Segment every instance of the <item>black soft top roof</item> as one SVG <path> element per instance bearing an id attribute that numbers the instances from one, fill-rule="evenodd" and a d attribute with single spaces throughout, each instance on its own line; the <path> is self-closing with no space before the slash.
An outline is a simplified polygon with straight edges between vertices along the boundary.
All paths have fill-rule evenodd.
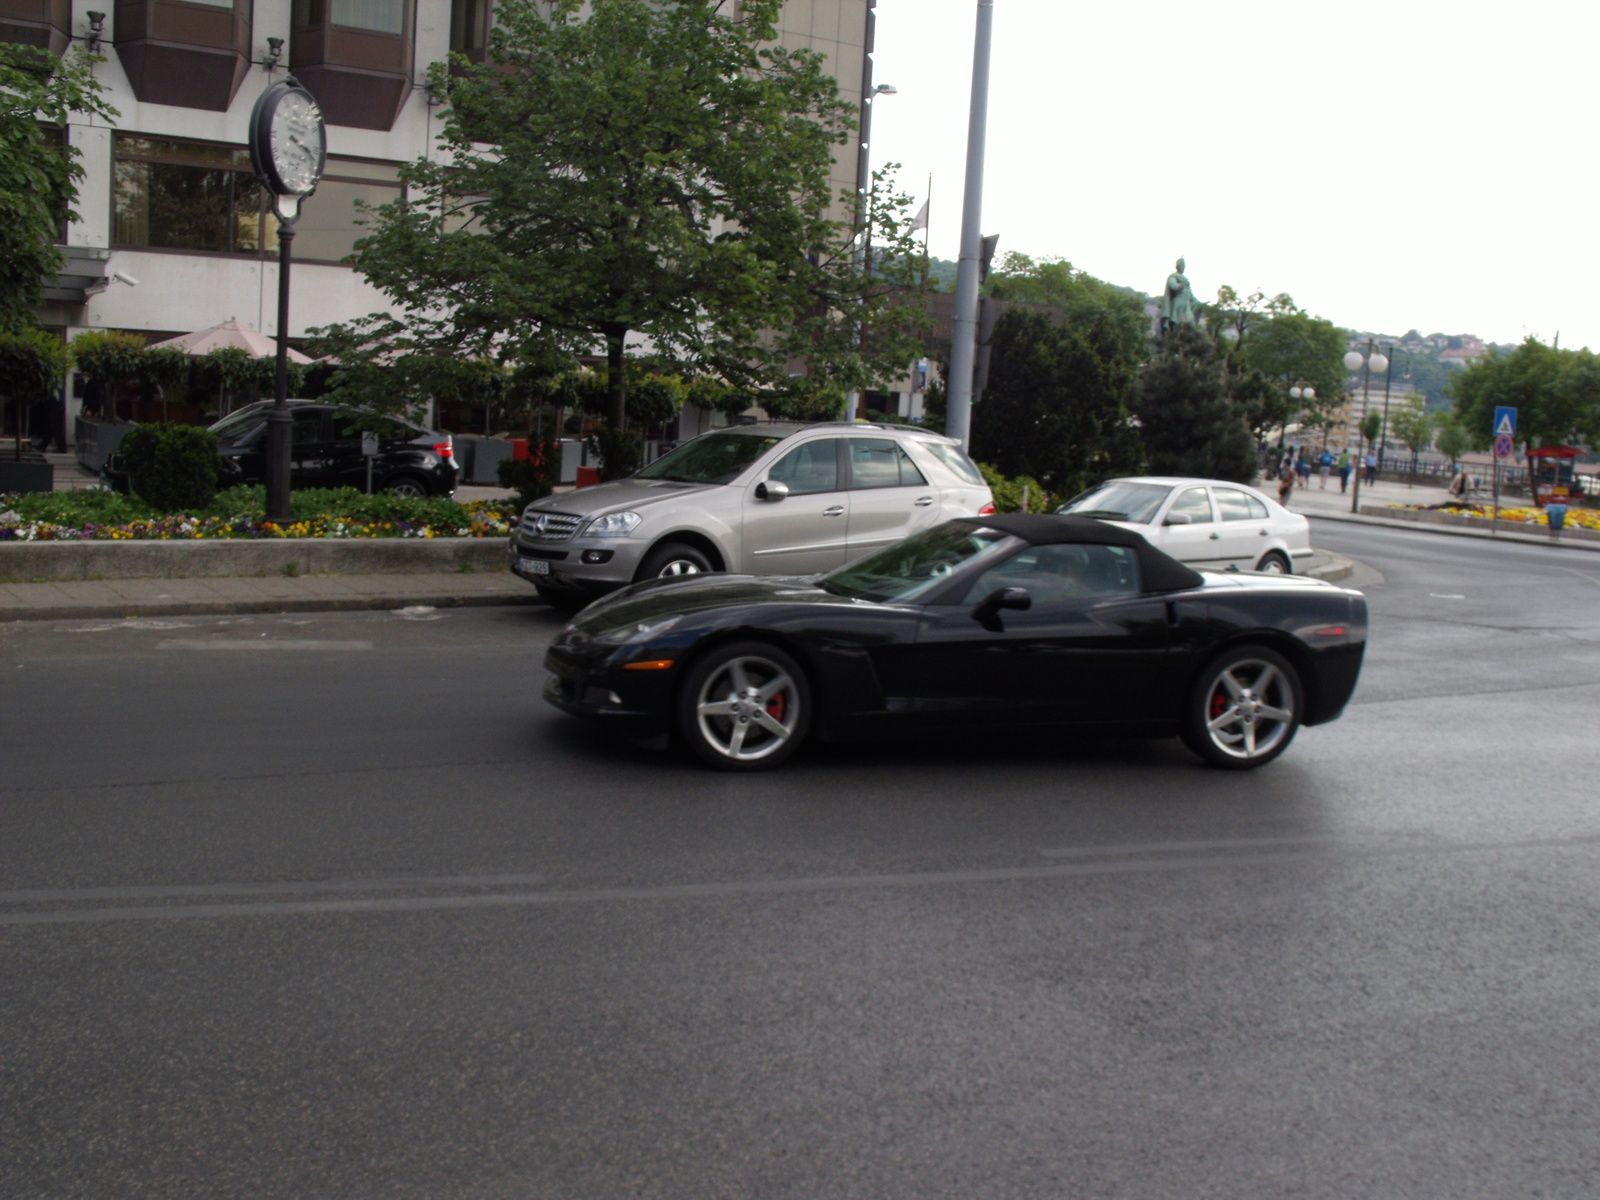
<path id="1" fill-rule="evenodd" d="M 1190 589 L 1202 585 L 1203 576 L 1152 546 L 1139 533 L 1093 518 L 1056 514 L 1002 514 L 957 519 L 965 523 L 992 529 L 1037 544 L 1089 544 L 1133 547 L 1138 557 L 1143 590 L 1147 592 L 1165 592 Z"/>

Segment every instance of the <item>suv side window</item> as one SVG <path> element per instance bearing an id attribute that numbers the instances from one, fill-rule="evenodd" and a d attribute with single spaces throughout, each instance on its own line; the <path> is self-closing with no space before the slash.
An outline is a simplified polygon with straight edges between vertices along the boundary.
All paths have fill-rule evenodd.
<path id="1" fill-rule="evenodd" d="M 1169 511 L 1168 516 L 1187 514 L 1193 524 L 1211 523 L 1213 519 L 1209 500 L 1205 488 L 1195 487 L 1182 492 Z"/>
<path id="2" fill-rule="evenodd" d="M 768 480 L 787 484 L 791 495 L 815 494 L 838 490 L 838 439 L 820 439 L 803 444 L 786 455 L 770 468 L 767 475 Z"/>
<path id="3" fill-rule="evenodd" d="M 323 413 L 319 410 L 305 411 L 292 411 L 292 445 L 299 446 L 323 440 Z"/>
<path id="4" fill-rule="evenodd" d="M 926 486 L 926 479 L 902 447 L 892 439 L 876 439 L 848 438 L 850 466 L 850 486 L 854 489 L 864 489 L 909 486 Z"/>

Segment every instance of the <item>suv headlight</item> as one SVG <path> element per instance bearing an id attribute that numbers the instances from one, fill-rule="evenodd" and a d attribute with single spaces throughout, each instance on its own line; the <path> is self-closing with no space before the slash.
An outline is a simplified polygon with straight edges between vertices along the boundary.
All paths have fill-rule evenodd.
<path id="1" fill-rule="evenodd" d="M 637 513 L 630 510 L 601 516 L 593 520 L 585 531 L 585 536 L 610 537 L 626 537 L 641 524 L 643 518 Z"/>
<path id="2" fill-rule="evenodd" d="M 594 641 L 611 645 L 629 645 L 643 643 L 669 630 L 681 620 L 681 614 L 652 622 L 632 623 L 608 630 L 595 636 Z"/>

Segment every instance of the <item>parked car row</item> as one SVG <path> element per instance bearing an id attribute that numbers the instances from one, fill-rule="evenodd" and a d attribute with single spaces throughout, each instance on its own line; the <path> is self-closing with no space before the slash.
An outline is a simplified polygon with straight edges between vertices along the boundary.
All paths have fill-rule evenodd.
<path id="1" fill-rule="evenodd" d="M 451 435 L 391 416 L 356 418 L 331 404 L 291 399 L 291 487 L 295 489 L 351 487 L 364 490 L 368 482 L 368 458 L 363 449 L 363 434 L 377 434 L 377 454 L 371 457 L 371 488 L 401 496 L 453 496 L 460 476 Z M 264 483 L 268 414 L 274 402 L 261 400 L 239 409 L 209 427 L 218 440 L 220 486 Z M 110 455 L 101 473 L 118 491 L 128 491 L 127 475 L 118 454 Z"/>

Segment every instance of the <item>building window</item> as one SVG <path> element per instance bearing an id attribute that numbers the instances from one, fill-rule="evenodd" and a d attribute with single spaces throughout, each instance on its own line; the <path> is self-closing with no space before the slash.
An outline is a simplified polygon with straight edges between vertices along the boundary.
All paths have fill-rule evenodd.
<path id="1" fill-rule="evenodd" d="M 450 50 L 481 59 L 486 47 L 487 33 L 490 22 L 490 0 L 453 0 L 452 13 Z"/>
<path id="2" fill-rule="evenodd" d="M 353 252 L 355 242 L 371 232 L 370 226 L 357 225 L 357 221 L 372 219 L 358 208 L 358 200 L 374 209 L 403 195 L 396 165 L 330 158 L 324 175 L 315 193 L 303 203 L 293 247 L 294 258 L 316 261 L 339 262 Z M 269 249 L 276 251 L 275 235 Z"/>
<path id="3" fill-rule="evenodd" d="M 276 221 L 270 211 L 269 196 L 251 170 L 247 148 L 120 135 L 116 137 L 114 195 L 115 218 L 114 243 L 120 246 L 252 255 L 277 254 Z M 316 193 L 303 202 L 293 250 L 297 259 L 337 263 L 350 254 L 365 230 L 357 225 L 357 200 L 376 207 L 402 195 L 396 165 L 330 157 Z"/>
<path id="4" fill-rule="evenodd" d="M 331 11 L 332 23 L 337 26 L 400 35 L 404 29 L 404 0 L 331 0 Z"/>
<path id="5" fill-rule="evenodd" d="M 116 136 L 114 190 L 115 222 L 114 243 L 121 246 L 252 254 L 259 253 L 262 241 L 263 189 L 251 171 L 246 148 L 120 135 Z"/>

